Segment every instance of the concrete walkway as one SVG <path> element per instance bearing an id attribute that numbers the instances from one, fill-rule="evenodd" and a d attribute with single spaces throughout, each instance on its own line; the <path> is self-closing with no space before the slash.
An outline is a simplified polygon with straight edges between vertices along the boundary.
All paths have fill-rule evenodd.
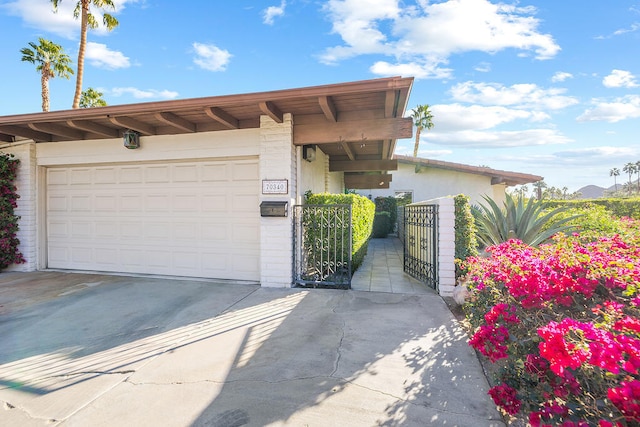
<path id="1" fill-rule="evenodd" d="M 403 268 L 403 249 L 402 242 L 396 237 L 391 236 L 387 238 L 370 239 L 367 254 L 362 264 L 352 277 L 352 290 L 412 294 L 435 294 L 435 291 L 423 283 L 404 273 Z"/>
<path id="2" fill-rule="evenodd" d="M 215 427 L 266 426 L 356 427 L 505 426 L 488 394 L 488 385 L 477 358 L 464 333 L 442 299 L 433 292 L 417 294 L 318 289 L 270 289 L 252 285 L 185 280 L 54 272 L 0 273 L 0 425 L 9 427 L 54 426 L 170 426 L 211 426 Z"/>

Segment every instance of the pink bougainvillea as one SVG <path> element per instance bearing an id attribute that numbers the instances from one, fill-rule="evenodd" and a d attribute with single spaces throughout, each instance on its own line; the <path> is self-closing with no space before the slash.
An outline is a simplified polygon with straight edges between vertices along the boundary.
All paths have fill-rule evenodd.
<path id="1" fill-rule="evenodd" d="M 14 209 L 17 208 L 17 200 L 20 196 L 16 193 L 17 189 L 14 184 L 17 174 L 19 164 L 19 160 L 10 155 L 0 153 L 0 270 L 1 270 L 12 264 L 24 263 L 25 260 L 18 248 L 19 241 L 16 235 L 18 228 L 18 218 L 14 213 Z"/>
<path id="2" fill-rule="evenodd" d="M 488 248 L 491 256 L 487 258 L 478 257 L 468 260 L 466 267 L 471 285 L 471 296 L 464 308 L 473 330 L 469 343 L 498 367 L 497 385 L 489 393 L 496 404 L 508 414 L 524 413 L 532 426 L 640 426 L 640 273 L 640 221 L 626 220 L 620 234 L 586 242 L 578 236 L 557 236 L 552 243 L 533 247 L 514 240 Z"/>

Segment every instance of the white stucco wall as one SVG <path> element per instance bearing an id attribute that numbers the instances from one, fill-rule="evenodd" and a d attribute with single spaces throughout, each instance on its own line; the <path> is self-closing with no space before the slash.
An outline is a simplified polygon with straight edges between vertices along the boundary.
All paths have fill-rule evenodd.
<path id="1" fill-rule="evenodd" d="M 392 179 L 389 189 L 358 190 L 358 193 L 367 196 L 371 195 L 372 199 L 381 196 L 393 196 L 396 192 L 409 191 L 413 192 L 413 203 L 443 197 L 464 194 L 470 197 L 472 203 L 484 203 L 483 195 L 491 197 L 500 204 L 505 200 L 504 191 L 506 187 L 502 185 L 491 185 L 491 177 L 436 168 L 422 167 L 419 173 L 415 173 L 415 166 L 411 164 L 399 163 L 397 171 L 391 171 Z"/>
<path id="2" fill-rule="evenodd" d="M 300 191 L 303 196 L 305 192 L 310 191 L 315 194 L 320 193 L 343 193 L 343 172 L 329 172 L 329 156 L 323 153 L 320 146 L 316 146 L 316 158 L 311 162 L 305 160 L 301 160 L 300 169 L 301 167 Z"/>

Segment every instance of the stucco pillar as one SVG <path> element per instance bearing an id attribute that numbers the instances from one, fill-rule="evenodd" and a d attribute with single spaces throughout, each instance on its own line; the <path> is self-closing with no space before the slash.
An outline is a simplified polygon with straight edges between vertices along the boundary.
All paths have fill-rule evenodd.
<path id="1" fill-rule="evenodd" d="M 288 185 L 287 194 L 261 194 L 260 201 L 288 201 L 288 211 L 286 217 L 260 217 L 260 245 L 261 285 L 265 287 L 290 287 L 293 281 L 292 273 L 293 251 L 293 227 L 292 206 L 294 205 L 297 192 L 297 159 L 296 150 L 292 143 L 293 133 L 293 123 L 291 114 L 285 114 L 283 123 L 277 123 L 267 116 L 261 116 L 260 123 L 260 180 L 287 180 Z"/>
<path id="2" fill-rule="evenodd" d="M 434 204 L 438 205 L 438 250 L 437 254 L 438 284 L 438 291 L 441 296 L 452 296 L 455 285 L 455 202 L 453 197 L 444 197 L 417 203 L 420 204 Z"/>
<path id="3" fill-rule="evenodd" d="M 17 192 L 20 197 L 17 201 L 18 205 L 14 212 L 19 218 L 19 229 L 17 233 L 17 237 L 20 242 L 19 249 L 27 263 L 9 266 L 5 271 L 35 271 L 37 268 L 37 233 L 36 220 L 37 216 L 36 205 L 36 146 L 35 142 L 29 141 L 8 145 L 0 148 L 0 152 L 11 154 L 20 160 L 20 164 L 15 184 L 17 188 Z"/>

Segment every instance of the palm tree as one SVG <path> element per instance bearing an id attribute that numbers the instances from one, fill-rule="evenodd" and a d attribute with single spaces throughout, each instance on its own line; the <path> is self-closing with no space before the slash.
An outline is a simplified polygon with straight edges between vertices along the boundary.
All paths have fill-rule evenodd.
<path id="1" fill-rule="evenodd" d="M 102 92 L 99 92 L 92 88 L 88 88 L 87 90 L 83 91 L 79 104 L 80 108 L 89 108 L 107 106 L 107 102 L 102 98 L 103 94 Z"/>
<path id="2" fill-rule="evenodd" d="M 76 85 L 72 108 L 79 108 L 79 105 L 82 92 L 82 84 L 84 68 L 84 58 L 86 49 L 87 37 L 87 32 L 89 28 L 94 29 L 98 27 L 98 23 L 95 17 L 90 11 L 90 6 L 100 9 L 110 8 L 115 11 L 115 6 L 112 0 L 78 0 L 74 12 L 74 18 L 78 19 L 80 16 L 81 26 L 80 41 L 78 55 L 77 66 Z M 103 23 L 109 31 L 116 27 L 118 23 L 117 19 L 108 13 L 103 12 Z M 58 4 L 63 0 L 51 0 L 55 12 L 57 12 Z"/>
<path id="3" fill-rule="evenodd" d="M 28 43 L 30 47 L 21 48 L 22 61 L 31 63 L 36 65 L 36 71 L 41 72 L 41 82 L 42 110 L 46 112 L 49 111 L 50 102 L 49 85 L 49 79 L 59 76 L 68 79 L 73 72 L 69 65 L 72 62 L 69 56 L 64 52 L 63 47 L 43 38 L 39 38 L 39 44 L 32 42 Z"/>
<path id="4" fill-rule="evenodd" d="M 543 189 L 547 188 L 548 187 L 546 183 L 542 180 L 534 183 L 533 186 L 536 192 L 536 198 L 541 201 L 543 194 Z"/>
<path id="5" fill-rule="evenodd" d="M 623 171 L 629 174 L 629 184 L 628 188 L 629 190 L 629 194 L 631 194 L 632 186 L 632 175 L 636 173 L 637 169 L 636 164 L 631 162 L 624 164 Z"/>
<path id="6" fill-rule="evenodd" d="M 636 169 L 636 174 L 638 175 L 637 180 L 637 191 L 640 192 L 640 161 L 636 161 L 635 165 Z"/>
<path id="7" fill-rule="evenodd" d="M 421 131 L 424 129 L 431 129 L 434 125 L 432 121 L 433 117 L 428 104 L 416 106 L 411 112 L 411 116 L 414 121 L 414 125 L 417 127 L 415 139 L 414 153 L 414 157 L 418 157 L 418 151 Z"/>
<path id="8" fill-rule="evenodd" d="M 620 171 L 619 169 L 614 167 L 610 171 L 610 176 L 613 176 L 614 178 L 614 191 L 617 191 L 617 182 L 616 177 L 620 175 Z"/>

